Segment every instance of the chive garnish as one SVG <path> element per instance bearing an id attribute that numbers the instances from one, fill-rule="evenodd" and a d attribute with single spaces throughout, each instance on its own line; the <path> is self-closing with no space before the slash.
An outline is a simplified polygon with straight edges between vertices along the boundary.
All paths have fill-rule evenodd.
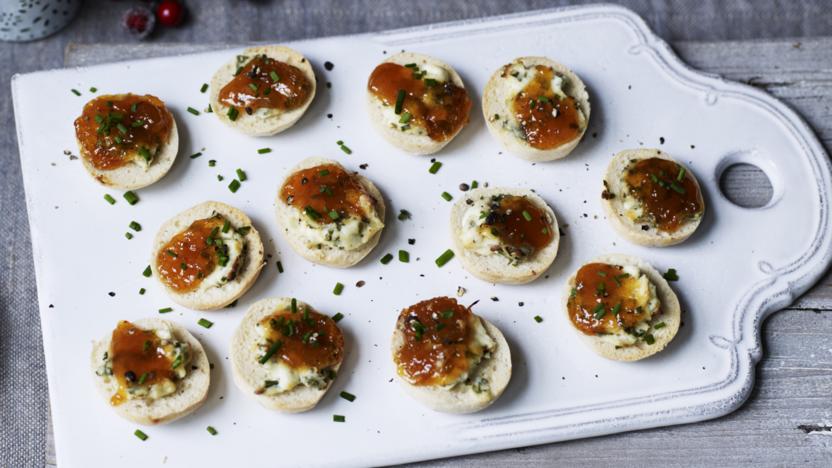
<path id="1" fill-rule="evenodd" d="M 197 110 L 191 107 L 187 107 L 187 111 L 192 114 L 196 116 L 200 115 L 200 112 Z"/>
<path id="2" fill-rule="evenodd" d="M 198 152 L 189 156 L 190 159 L 195 159 L 200 157 L 204 153 L 200 152 Z"/>
<path id="3" fill-rule="evenodd" d="M 216 165 L 216 160 L 212 160 L 214 159 L 208 161 L 208 166 L 211 167 L 215 167 Z"/>
<path id="4" fill-rule="evenodd" d="M 165 307 L 158 310 L 159 313 L 162 314 L 168 313 L 173 311 L 173 308 L 169 307 Z"/>
<path id="5" fill-rule="evenodd" d="M 406 111 L 402 113 L 400 118 L 399 123 L 403 124 L 407 124 L 411 119 L 411 117 L 412 117 L 410 113 Z"/>
<path id="6" fill-rule="evenodd" d="M 400 262 L 405 263 L 409 263 L 409 252 L 405 250 L 399 250 L 398 253 L 398 257 Z"/>
<path id="7" fill-rule="evenodd" d="M 296 298 L 292 298 L 290 304 L 290 311 L 293 313 L 297 313 L 297 300 Z"/>
<path id="8" fill-rule="evenodd" d="M 411 214 L 408 210 L 402 209 L 401 209 L 398 215 L 398 220 L 403 221 L 411 219 L 412 215 Z"/>
<path id="9" fill-rule="evenodd" d="M 339 395 L 342 398 L 350 402 L 353 402 L 356 398 L 356 396 L 346 391 L 341 391 Z"/>
<path id="10" fill-rule="evenodd" d="M 230 107 L 227 113 L 227 117 L 232 121 L 236 121 L 237 118 L 239 114 L 239 111 L 234 107 Z"/>
<path id="11" fill-rule="evenodd" d="M 128 232 L 125 232 L 125 235 L 126 239 L 130 240 L 134 237 L 132 233 Z"/>
<path id="12" fill-rule="evenodd" d="M 135 221 L 131 221 L 129 225 L 130 228 L 137 232 L 141 231 L 142 229 L 141 225 L 137 222 Z"/>
<path id="13" fill-rule="evenodd" d="M 81 94 L 78 90 L 74 89 L 71 89 L 71 92 L 77 96 L 81 96 Z"/>
<path id="14" fill-rule="evenodd" d="M 150 266 L 148 265 L 144 271 L 142 273 L 144 277 L 151 277 L 152 273 L 152 270 Z"/>
<path id="15" fill-rule="evenodd" d="M 393 255 L 389 253 L 388 253 L 382 257 L 380 261 L 381 263 L 386 265 L 387 264 L 393 259 Z"/>
<path id="16" fill-rule="evenodd" d="M 138 380 L 138 385 L 143 385 L 146 380 L 148 377 L 148 373 L 144 371 Z M 149 341 L 146 341 L 145 344 L 144 349 L 145 347 L 145 353 L 149 348 Z"/>
<path id="17" fill-rule="evenodd" d="M 671 182 L 670 187 L 672 190 L 680 194 L 684 195 L 686 192 L 684 188 L 676 183 L 677 182 Z"/>
<path id="18" fill-rule="evenodd" d="M 679 279 L 676 269 L 673 268 L 669 268 L 666 273 L 665 273 L 661 276 L 668 281 L 678 281 Z"/>
<path id="19" fill-rule="evenodd" d="M 134 435 L 138 438 L 143 441 L 145 441 L 147 440 L 149 436 L 139 429 L 136 429 L 134 433 Z"/>
<path id="20" fill-rule="evenodd" d="M 352 150 L 344 144 L 343 143 L 339 145 L 341 150 L 345 153 L 349 155 L 350 154 L 352 154 Z"/>
<path id="21" fill-rule="evenodd" d="M 266 154 L 271 152 L 272 150 L 272 149 L 267 147 L 265 148 L 261 148 L 257 150 L 257 153 L 260 154 Z"/>
<path id="22" fill-rule="evenodd" d="M 338 322 L 344 318 L 344 315 L 341 313 L 339 312 L 332 316 L 333 321 Z"/>
<path id="23" fill-rule="evenodd" d="M 471 189 L 475 189 L 478 188 L 478 182 L 477 180 L 473 180 L 471 184 Z"/>
<path id="24" fill-rule="evenodd" d="M 140 288 L 139 291 L 139 295 L 144 295 L 146 291 L 146 289 L 144 288 Z"/>
<path id="25" fill-rule="evenodd" d="M 282 340 L 277 340 L 271 345 L 267 351 L 258 361 L 260 364 L 264 364 L 269 361 L 269 360 L 278 350 L 282 345 Z"/>
<path id="26" fill-rule="evenodd" d="M 441 197 L 447 201 L 451 201 L 453 198 L 453 196 L 447 192 L 442 192 Z"/>
<path id="27" fill-rule="evenodd" d="M 133 103 L 130 108 L 131 112 L 136 112 L 138 107 L 138 103 Z"/>
<path id="28" fill-rule="evenodd" d="M 341 415 L 333 415 L 333 421 L 336 422 L 345 422 L 346 419 L 345 416 Z"/>
<path id="29" fill-rule="evenodd" d="M 203 318 L 202 318 L 198 321 L 198 325 L 199 325 L 207 329 L 211 328 L 213 326 L 213 322 Z"/>
<path id="30" fill-rule="evenodd" d="M 240 182 L 236 179 L 235 179 L 228 185 L 228 189 L 233 193 L 237 193 L 236 192 L 240 187 Z"/>
<path id="31" fill-rule="evenodd" d="M 523 209 L 522 214 L 523 218 L 528 222 L 532 221 L 532 217 L 530 213 L 528 211 L 524 210 Z"/>
<path id="32" fill-rule="evenodd" d="M 132 191 L 126 191 L 123 196 L 126 201 L 131 205 L 135 205 L 139 201 L 139 197 Z"/>
<path id="33" fill-rule="evenodd" d="M 276 265 L 279 273 L 283 273 L 284 271 L 282 264 L 280 261 L 277 261 Z"/>
<path id="34" fill-rule="evenodd" d="M 441 268 L 453 258 L 455 254 L 452 249 L 448 249 L 440 255 L 435 261 L 436 265 Z"/>
<path id="35" fill-rule="evenodd" d="M 115 143 L 120 145 L 121 144 L 123 143 L 123 139 L 119 136 L 118 135 L 114 137 L 114 139 Z"/>
<path id="36" fill-rule="evenodd" d="M 342 283 L 338 282 L 337 282 L 334 287 L 333 292 L 334 295 L 341 295 L 344 289 L 344 285 Z"/>
<path id="37" fill-rule="evenodd" d="M 643 340 L 649 345 L 651 345 L 655 343 L 655 339 L 654 339 L 653 335 L 648 333 L 649 334 L 644 335 Z"/>
<path id="38" fill-rule="evenodd" d="M 577 293 L 577 288 L 572 288 L 570 292 L 570 297 L 576 297 Z"/>
<path id="39" fill-rule="evenodd" d="M 599 303 L 595 308 L 593 312 L 594 316 L 596 320 L 600 320 L 605 314 L 606 313 L 605 308 L 603 303 Z"/>
<path id="40" fill-rule="evenodd" d="M 619 302 L 612 308 L 611 313 L 614 315 L 618 315 L 620 311 L 622 305 L 623 304 Z"/>
<path id="41" fill-rule="evenodd" d="M 270 71 L 269 74 L 271 78 L 274 82 L 278 82 L 280 79 L 279 75 L 274 71 Z"/>
<path id="42" fill-rule="evenodd" d="M 442 317 L 445 319 L 449 319 L 453 317 L 453 310 L 449 309 L 442 311 Z"/>
<path id="43" fill-rule="evenodd" d="M 203 84 L 200 89 L 201 94 L 202 93 L 204 93 L 208 90 L 209 86 L 207 83 L 203 83 Z"/>
<path id="44" fill-rule="evenodd" d="M 126 134 L 127 132 L 127 127 L 125 126 L 121 123 L 117 123 L 116 127 L 121 134 Z"/>
<path id="45" fill-rule="evenodd" d="M 685 176 L 686 170 L 685 168 L 680 166 L 678 176 L 677 174 L 677 179 L 676 177 L 677 182 L 681 182 Z"/>
<path id="46" fill-rule="evenodd" d="M 248 85 L 250 89 L 252 89 L 253 92 L 256 93 L 258 92 L 258 87 L 257 85 L 253 83 L 249 83 Z"/>
<path id="47" fill-rule="evenodd" d="M 116 200 L 110 195 L 105 193 L 104 198 L 110 205 L 114 205 L 116 202 Z"/>
<path id="48" fill-rule="evenodd" d="M 218 432 L 213 426 L 207 426 L 206 430 L 209 433 L 213 436 L 215 436 L 219 433 Z"/>
<path id="49" fill-rule="evenodd" d="M 238 168 L 237 170 L 236 168 L 236 173 L 240 182 L 248 180 L 247 179 L 247 175 L 242 169 Z"/>
<path id="50" fill-rule="evenodd" d="M 328 214 L 329 217 L 333 220 L 338 220 L 340 216 L 336 210 L 330 210 Z"/>
<path id="51" fill-rule="evenodd" d="M 395 106 L 395 114 L 401 114 L 405 97 L 405 90 L 401 89 L 399 89 L 397 93 L 397 96 Z"/>
<path id="52" fill-rule="evenodd" d="M 659 322 L 661 323 L 657 323 L 654 327 L 653 326 L 654 330 L 658 330 L 663 328 L 667 325 L 666 324 L 665 322 Z"/>
<path id="53" fill-rule="evenodd" d="M 430 166 L 429 171 L 429 173 L 434 174 L 436 174 L 442 166 L 442 162 L 436 161 Z"/>
<path id="54" fill-rule="evenodd" d="M 541 323 L 543 320 L 543 318 L 541 316 L 537 315 L 534 318 L 534 319 L 537 323 Z"/>
<path id="55" fill-rule="evenodd" d="M 320 220 L 322 216 L 321 215 L 321 214 L 311 207 L 307 205 L 304 209 L 305 214 L 310 218 L 316 221 Z"/>
<path id="56" fill-rule="evenodd" d="M 213 113 L 213 110 L 211 104 L 209 104 L 205 110 L 206 113 Z"/>
<path id="57" fill-rule="evenodd" d="M 89 90 L 91 93 L 95 93 L 99 90 L 95 87 L 90 87 Z"/>

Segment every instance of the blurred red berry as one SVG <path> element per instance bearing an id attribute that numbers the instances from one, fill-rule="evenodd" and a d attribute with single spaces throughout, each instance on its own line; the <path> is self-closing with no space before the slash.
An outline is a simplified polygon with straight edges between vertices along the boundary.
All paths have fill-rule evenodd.
<path id="1" fill-rule="evenodd" d="M 141 39 L 145 38 L 152 31 L 155 24 L 155 18 L 150 10 L 144 7 L 135 7 L 127 10 L 122 17 L 122 24 L 134 37 Z"/>
<path id="2" fill-rule="evenodd" d="M 183 20 L 185 12 L 185 8 L 179 1 L 173 0 L 163 0 L 158 5 L 156 9 L 156 16 L 160 24 L 171 27 L 179 25 Z"/>

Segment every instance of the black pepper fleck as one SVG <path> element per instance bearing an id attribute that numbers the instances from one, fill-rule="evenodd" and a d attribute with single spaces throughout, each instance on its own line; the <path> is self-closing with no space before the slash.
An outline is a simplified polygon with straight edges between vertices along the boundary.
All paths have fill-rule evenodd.
<path id="1" fill-rule="evenodd" d="M 334 68 L 334 64 L 332 62 L 328 61 L 327 60 L 324 64 L 324 68 L 328 71 L 330 71 Z"/>

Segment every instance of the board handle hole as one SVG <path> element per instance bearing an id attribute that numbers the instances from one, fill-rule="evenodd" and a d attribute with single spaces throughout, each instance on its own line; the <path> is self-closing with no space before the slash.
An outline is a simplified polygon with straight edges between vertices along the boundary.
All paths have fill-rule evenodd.
<path id="1" fill-rule="evenodd" d="M 760 208 L 769 205 L 774 195 L 774 189 L 768 176 L 759 166 L 745 162 L 734 162 L 727 165 L 722 171 L 719 178 L 719 186 L 723 195 L 734 204 L 744 208 Z"/>

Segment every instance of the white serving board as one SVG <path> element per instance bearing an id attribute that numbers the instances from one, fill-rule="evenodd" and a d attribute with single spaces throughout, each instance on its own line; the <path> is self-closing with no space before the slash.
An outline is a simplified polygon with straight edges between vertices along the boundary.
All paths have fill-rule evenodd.
<path id="1" fill-rule="evenodd" d="M 306 116 L 292 129 L 275 137 L 255 139 L 236 134 L 211 115 L 192 116 L 186 107 L 206 108 L 207 96 L 198 89 L 236 50 L 17 75 L 12 86 L 31 231 L 59 466 L 166 466 L 377 465 L 472 453 L 708 419 L 736 410 L 752 389 L 755 362 L 760 359 L 759 326 L 765 315 L 785 306 L 815 282 L 830 262 L 830 164 L 816 137 L 792 110 L 760 91 L 691 70 L 630 11 L 614 6 L 587 6 L 365 35 L 292 42 L 315 65 L 320 90 Z M 397 314 L 404 307 L 431 296 L 456 294 L 457 286 L 468 288 L 463 301 L 481 300 L 475 311 L 500 326 L 512 347 L 514 374 L 507 391 L 494 406 L 476 415 L 434 414 L 407 397 L 395 383 L 388 343 Z M 317 408 L 305 414 L 283 415 L 265 410 L 232 384 L 228 357 L 229 338 L 249 304 L 268 296 L 297 296 L 328 313 L 342 312 L 349 355 L 332 389 Z M 153 316 L 166 305 L 176 309 L 165 317 L 183 324 L 201 339 L 214 366 L 208 403 L 194 415 L 169 425 L 143 429 L 151 437 L 143 443 L 132 435 L 137 426 L 118 417 L 95 391 L 88 358 L 92 341 L 110 333 L 118 320 Z M 560 306 L 564 280 L 582 263 L 609 251 L 640 255 L 661 270 L 676 267 L 682 280 L 673 284 L 684 306 L 684 326 L 666 351 L 640 363 L 616 363 L 596 356 L 580 342 Z M 154 232 L 163 220 L 207 198 L 223 201 L 244 209 L 253 219 L 273 257 L 253 289 L 232 309 L 200 313 L 173 305 L 155 279 L 143 278 Z M 545 277 L 527 286 L 495 286 L 470 277 L 456 259 L 439 270 L 432 261 L 451 244 L 447 219 L 451 205 L 438 196 L 444 190 L 459 198 L 458 184 L 475 179 L 496 186 L 532 187 L 552 205 L 565 232 L 557 259 Z M 297 257 L 279 235 L 272 209 L 278 183 L 289 168 L 308 155 L 332 157 L 372 178 L 385 194 L 390 214 L 381 243 L 365 262 L 347 271 L 315 266 Z M 492 72 L 515 56 L 547 55 L 572 67 L 588 84 L 594 108 L 585 140 L 567 160 L 534 165 L 504 153 L 485 128 L 477 97 Z M 90 95 L 90 85 L 107 92 L 153 93 L 167 102 L 178 120 L 182 140 L 179 160 L 160 183 L 139 191 L 141 203 L 129 207 L 117 192 L 100 187 L 63 150 L 75 150 L 72 122 Z M 377 63 L 400 49 L 427 52 L 456 66 L 475 98 L 471 124 L 437 158 L 445 164 L 436 176 L 428 173 L 430 158 L 409 156 L 389 146 L 372 129 L 364 108 L 366 77 Z M 633 246 L 615 236 L 600 207 L 601 176 L 612 153 L 640 145 L 660 147 L 689 165 L 701 181 L 708 209 L 700 230 L 684 245 L 660 250 Z M 738 161 L 761 167 L 773 183 L 774 197 L 764 208 L 746 209 L 731 204 L 717 188 L 720 171 Z M 380 265 L 379 258 L 402 247 L 411 252 L 411 264 Z M 237 167 L 250 176 L 235 195 L 226 188 Z M 123 235 L 132 219 L 144 229 L 128 242 Z M 402 207 L 414 213 L 412 221 L 400 222 L 394 217 Z M 337 397 L 342 389 L 358 395 L 353 404 Z M 341 139 L 354 150 L 349 157 L 340 151 L 335 142 Z M 196 325 L 202 316 L 216 322 L 209 331 Z M 336 281 L 347 285 L 341 297 L 330 293 Z M 332 414 L 346 415 L 346 424 L 332 423 Z M 107 192 L 117 197 L 116 207 L 101 198 Z M 271 155 L 256 154 L 260 147 L 273 147 Z M 205 431 L 209 424 L 220 432 L 214 438 Z M 332 72 L 322 69 L 327 59 L 336 65 Z M 279 258 L 286 269 L 283 275 L 274 266 Z M 84 91 L 81 98 L 70 93 L 70 87 Z M 201 159 L 187 157 L 205 147 Z"/>

